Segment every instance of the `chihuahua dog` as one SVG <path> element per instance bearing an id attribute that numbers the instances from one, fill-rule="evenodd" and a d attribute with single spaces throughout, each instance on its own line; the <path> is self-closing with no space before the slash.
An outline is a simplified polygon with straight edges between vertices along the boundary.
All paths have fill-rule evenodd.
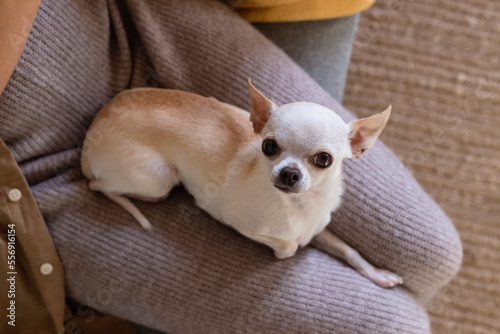
<path id="1" fill-rule="evenodd" d="M 272 248 L 277 259 L 283 259 L 293 256 L 298 248 L 309 244 L 344 260 L 364 276 L 384 288 L 403 283 L 400 277 L 388 271 L 376 268 L 361 257 L 359 253 L 326 229 L 331 219 L 331 212 L 339 206 L 343 189 L 341 165 L 344 158 L 359 157 L 372 146 L 384 128 L 390 115 L 391 107 L 381 113 L 346 124 L 335 112 L 318 104 L 299 102 L 278 106 L 255 88 L 249 78 L 248 83 L 251 113 L 237 107 L 191 93 L 172 90 L 147 88 L 127 90 L 119 94 L 98 113 L 87 133 L 83 146 L 81 159 L 83 173 L 89 180 L 90 190 L 99 191 L 131 213 L 145 229 L 151 229 L 151 224 L 127 197 L 148 201 L 158 201 L 165 198 L 173 187 L 181 182 L 199 206 L 217 220 L 233 228 L 248 238 Z"/>

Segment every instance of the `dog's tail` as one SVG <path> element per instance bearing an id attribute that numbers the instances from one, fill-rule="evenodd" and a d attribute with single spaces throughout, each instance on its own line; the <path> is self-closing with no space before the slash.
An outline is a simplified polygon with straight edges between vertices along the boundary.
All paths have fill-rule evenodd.
<path id="1" fill-rule="evenodd" d="M 101 192 L 106 196 L 129 212 L 141 225 L 145 230 L 151 230 L 152 226 L 148 219 L 143 215 L 140 211 L 129 199 L 122 196 L 109 194 L 110 193 Z"/>
<path id="2" fill-rule="evenodd" d="M 90 168 L 88 160 L 86 155 L 82 153 L 81 161 L 81 165 L 82 171 L 89 181 L 89 188 L 94 191 L 99 191 L 107 197 L 122 207 L 126 210 L 140 223 L 143 228 L 147 230 L 151 230 L 152 226 L 150 222 L 130 200 L 122 196 L 118 195 L 113 195 L 108 193 L 104 191 L 104 188 L 100 180 L 96 180 Z"/>

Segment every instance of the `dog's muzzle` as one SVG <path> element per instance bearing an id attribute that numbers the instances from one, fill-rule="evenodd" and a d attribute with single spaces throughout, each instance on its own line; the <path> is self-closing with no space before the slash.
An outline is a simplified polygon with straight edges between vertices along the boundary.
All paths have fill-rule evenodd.
<path id="1" fill-rule="evenodd" d="M 302 176 L 301 172 L 297 169 L 292 168 L 288 167 L 284 167 L 280 172 L 277 182 L 274 185 L 276 188 L 287 193 L 292 192 L 297 193 L 298 191 L 294 185 L 301 180 Z"/>

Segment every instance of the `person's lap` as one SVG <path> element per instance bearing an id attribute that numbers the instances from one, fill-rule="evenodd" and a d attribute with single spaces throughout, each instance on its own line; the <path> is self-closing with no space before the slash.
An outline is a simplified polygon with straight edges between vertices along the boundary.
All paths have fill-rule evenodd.
<path id="1" fill-rule="evenodd" d="M 143 232 L 129 215 L 100 195 L 89 191 L 78 167 L 63 170 L 78 160 L 78 147 L 94 113 L 116 93 L 130 85 L 158 84 L 162 87 L 192 91 L 248 108 L 245 78 L 250 75 L 258 88 L 279 103 L 307 100 L 323 104 L 335 110 L 347 121 L 354 118 L 279 50 L 242 20 L 205 1 L 166 1 L 152 5 L 130 0 L 118 10 L 111 2 L 111 13 L 106 12 L 106 3 L 100 1 L 98 10 L 76 2 L 62 10 L 62 4 L 44 2 L 20 63 L 0 102 L 1 111 L 14 120 L 17 108 L 35 110 L 36 126 L 31 129 L 1 128 L 32 187 L 66 270 L 68 295 L 99 310 L 173 333 L 184 332 L 257 331 L 261 329 L 298 332 L 325 331 L 342 328 L 347 332 L 372 331 L 383 327 L 385 332 L 426 332 L 428 323 L 425 313 L 417 304 L 412 293 L 400 287 L 388 291 L 379 288 L 342 263 L 312 248 L 303 249 L 292 259 L 277 262 L 266 247 L 252 242 L 227 229 L 193 206 L 191 197 L 179 189 L 161 204 L 136 203 L 154 224 L 154 233 Z M 346 164 L 346 193 L 343 206 L 335 214 L 330 228 L 376 265 L 392 270 L 403 276 L 409 289 L 420 294 L 438 288 L 453 276 L 460 262 L 460 246 L 453 225 L 418 186 L 401 164 L 382 144 L 377 144 L 362 160 Z M 133 44 L 119 27 L 124 19 L 134 22 L 138 38 Z M 93 31 L 94 42 L 86 36 L 64 34 L 68 29 Z M 56 44 L 65 50 L 57 60 L 46 56 Z M 26 99 L 21 83 L 37 91 L 37 99 Z M 58 121 L 71 118 L 71 126 L 61 129 Z M 40 140 L 47 131 L 55 132 L 52 138 Z M 110 34 L 108 16 L 117 31 Z M 76 17 L 68 23 L 62 13 Z M 50 23 L 54 31 L 44 31 Z M 51 115 L 41 115 L 49 107 Z"/>

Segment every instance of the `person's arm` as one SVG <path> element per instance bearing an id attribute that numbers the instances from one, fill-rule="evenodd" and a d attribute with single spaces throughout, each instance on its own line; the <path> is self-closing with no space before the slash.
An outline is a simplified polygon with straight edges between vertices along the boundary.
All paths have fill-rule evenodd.
<path id="1" fill-rule="evenodd" d="M 0 2 L 0 92 L 1 95 L 9 79 L 12 74 L 21 54 L 29 34 L 41 0 L 4 0 Z"/>

